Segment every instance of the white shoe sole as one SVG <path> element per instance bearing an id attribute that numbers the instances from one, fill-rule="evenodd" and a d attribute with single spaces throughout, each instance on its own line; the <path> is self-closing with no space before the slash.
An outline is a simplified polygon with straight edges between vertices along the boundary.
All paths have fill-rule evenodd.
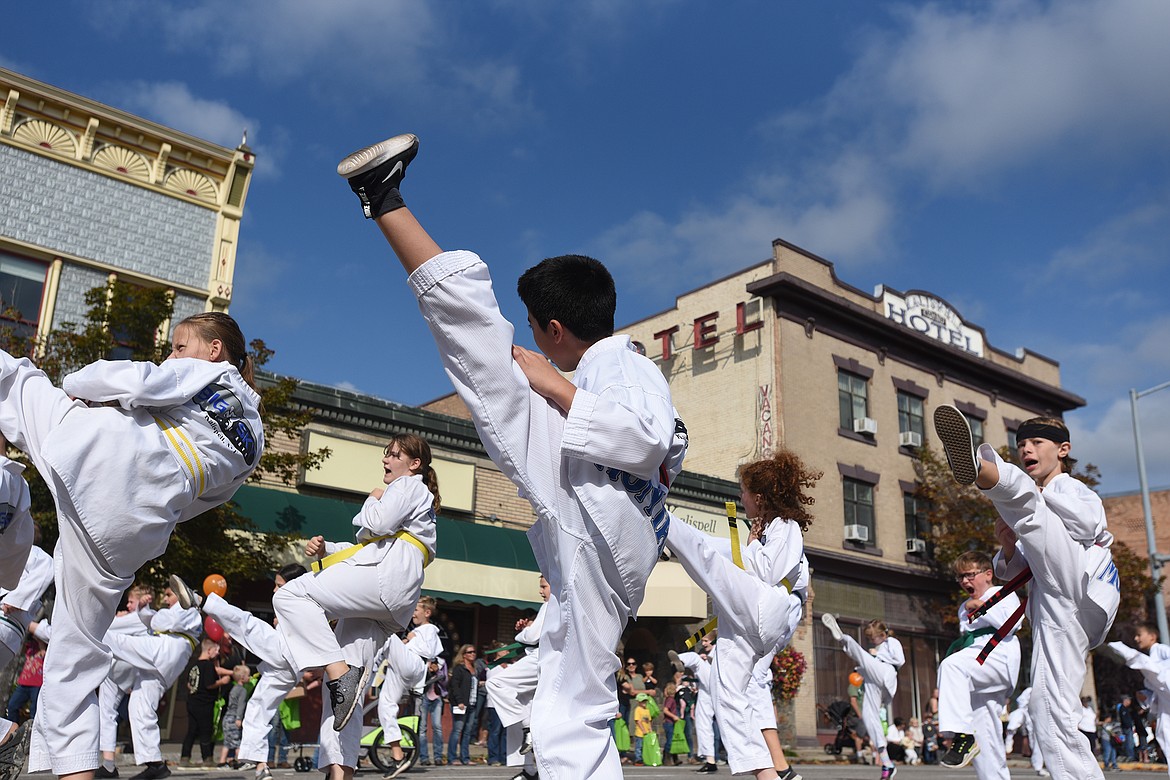
<path id="1" fill-rule="evenodd" d="M 824 613 L 821 618 L 822 622 L 832 635 L 835 641 L 841 642 L 843 634 L 834 616 L 830 613 Z"/>
<path id="2" fill-rule="evenodd" d="M 184 609 L 189 609 L 200 606 L 201 600 L 194 592 L 186 582 L 177 575 L 170 575 L 169 580 L 169 586 L 174 593 L 180 606 Z"/>
<path id="3" fill-rule="evenodd" d="M 974 450 L 972 434 L 967 420 L 957 408 L 949 405 L 942 405 L 935 409 L 933 417 L 935 430 L 942 443 L 949 466 L 956 482 L 963 485 L 970 485 L 975 483 L 979 471 Z"/>
<path id="4" fill-rule="evenodd" d="M 407 150 L 417 142 L 417 137 L 412 134 L 402 134 L 358 150 L 345 158 L 337 165 L 337 173 L 347 179 L 365 172 Z"/>

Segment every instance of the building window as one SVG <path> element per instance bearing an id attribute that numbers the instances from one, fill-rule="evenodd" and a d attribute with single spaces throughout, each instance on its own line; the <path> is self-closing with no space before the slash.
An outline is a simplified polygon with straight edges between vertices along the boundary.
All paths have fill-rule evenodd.
<path id="1" fill-rule="evenodd" d="M 39 318 L 47 271 L 46 264 L 0 251 L 0 319 L 4 319 L 4 325 L 12 329 L 16 337 L 29 338 L 35 335 Z"/>
<path id="2" fill-rule="evenodd" d="M 1006 431 L 1007 444 L 1010 450 L 1014 452 L 1017 448 L 1017 430 L 1009 427 Z"/>
<path id="3" fill-rule="evenodd" d="M 854 422 L 868 417 L 868 403 L 867 380 L 861 376 L 842 370 L 838 370 L 839 405 L 840 427 L 847 431 L 854 432 Z"/>
<path id="4" fill-rule="evenodd" d="M 862 527 L 866 529 L 865 540 L 855 540 L 872 547 L 875 543 L 874 492 L 874 485 L 855 479 L 844 477 L 843 482 L 844 514 L 844 523 L 846 527 Z"/>
<path id="5" fill-rule="evenodd" d="M 984 422 L 983 420 L 965 413 L 964 414 L 970 427 L 974 446 L 978 447 L 985 442 L 984 431 Z"/>
<path id="6" fill-rule="evenodd" d="M 931 530 L 928 517 L 926 502 L 910 492 L 903 492 L 905 530 L 907 543 L 907 552 L 924 554 L 929 551 L 929 541 L 931 537 Z M 911 540 L 922 541 L 922 545 L 912 545 Z"/>
<path id="7" fill-rule="evenodd" d="M 897 397 L 899 424 L 899 434 L 905 434 L 910 433 L 917 434 L 917 444 L 902 436 L 903 446 L 921 446 L 925 441 L 925 419 L 923 399 L 905 392 L 897 391 Z"/>

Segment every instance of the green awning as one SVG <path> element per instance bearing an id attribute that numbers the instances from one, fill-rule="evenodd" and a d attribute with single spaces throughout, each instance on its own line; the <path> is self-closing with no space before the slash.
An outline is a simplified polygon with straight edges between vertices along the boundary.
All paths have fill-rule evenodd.
<path id="1" fill-rule="evenodd" d="M 518 608 L 537 608 L 540 604 L 537 588 L 538 568 L 526 535 L 517 530 L 439 516 L 437 524 L 437 559 L 426 570 L 423 593 L 443 600 Z M 297 534 L 305 538 L 319 534 L 332 541 L 352 541 L 354 532 L 352 519 L 360 510 L 362 502 L 305 495 L 290 491 L 243 485 L 233 499 L 239 512 L 253 522 L 260 531 Z"/>

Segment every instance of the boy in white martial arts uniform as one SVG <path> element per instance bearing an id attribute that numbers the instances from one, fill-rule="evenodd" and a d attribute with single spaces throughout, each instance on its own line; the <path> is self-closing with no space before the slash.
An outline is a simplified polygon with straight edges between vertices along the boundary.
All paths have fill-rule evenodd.
<path id="1" fill-rule="evenodd" d="M 35 543 L 27 552 L 19 580 L 10 587 L 0 587 L 0 668 L 6 666 L 21 650 L 30 621 L 41 608 L 41 600 L 45 591 L 52 582 L 54 573 L 52 557 L 40 547 L 40 531 L 36 528 L 34 537 Z M 4 508 L 0 506 L 0 514 Z"/>
<path id="2" fill-rule="evenodd" d="M 29 762 L 30 772 L 51 769 L 58 775 L 81 775 L 75 780 L 88 780 L 100 762 L 97 690 L 110 670 L 110 652 L 102 639 L 137 569 L 164 552 L 174 526 L 227 501 L 254 470 L 264 446 L 258 395 L 250 386 L 251 364 L 242 332 L 228 315 L 212 311 L 187 318 L 174 329 L 172 357 L 160 365 L 130 361 L 98 361 L 66 377 L 58 389 L 26 359 L 16 359 L 0 350 L 0 434 L 29 456 L 55 498 L 60 534 L 55 553 L 56 600 L 53 617 L 54 638 L 46 654 L 43 686 Z"/>
<path id="3" fill-rule="evenodd" d="M 0 434 L 0 589 L 14 590 L 26 572 L 26 564 L 37 535 L 35 523 L 30 513 L 30 496 L 28 484 L 23 477 L 24 465 L 7 457 L 8 441 Z"/>
<path id="4" fill-rule="evenodd" d="M 862 721 L 869 736 L 875 755 L 881 762 L 881 780 L 889 780 L 896 775 L 897 769 L 889 755 L 887 747 L 886 729 L 881 726 L 880 707 L 890 705 L 897 690 L 897 672 L 905 662 L 904 651 L 900 642 L 894 638 L 885 624 L 879 620 L 872 620 L 866 625 L 864 634 L 874 650 L 867 651 L 855 640 L 841 631 L 834 615 L 825 612 L 820 619 L 829 630 L 835 640 L 842 643 L 844 652 L 853 660 L 864 679 L 862 706 Z"/>
<path id="5" fill-rule="evenodd" d="M 178 601 L 173 590 L 167 587 L 163 600 L 166 607 L 153 615 L 149 634 L 107 633 L 106 638 L 114 657 L 134 668 L 137 675 L 130 693 L 128 710 L 136 764 L 146 766 L 131 780 L 160 780 L 172 774 L 162 757 L 157 708 L 163 696 L 184 670 L 191 655 L 197 649 L 202 627 L 202 618 L 197 609 L 185 609 Z"/>
<path id="6" fill-rule="evenodd" d="M 612 336 L 616 297 L 611 276 L 599 262 L 578 255 L 547 259 L 523 274 L 518 286 L 540 354 L 514 346 L 514 329 L 500 313 L 486 265 L 472 252 L 443 252 L 404 205 L 397 186 L 417 150 L 416 137 L 404 134 L 351 154 L 337 166 L 406 269 L 448 374 L 470 413 L 488 454 L 531 503 L 538 518 L 528 533 L 540 569 L 550 581 L 551 593 L 541 646 L 539 683 L 532 707 L 531 731 L 541 775 L 547 780 L 620 778 L 622 768 L 607 725 L 617 708 L 614 649 L 628 621 L 643 601 L 646 581 L 661 551 L 667 529 L 665 498 L 672 473 L 681 468 L 686 432 L 681 427 L 675 448 L 676 420 L 666 380 L 655 364 L 635 351 L 628 337 Z M 548 363 L 549 358 L 562 370 L 575 372 L 571 383 Z"/>
<path id="7" fill-rule="evenodd" d="M 991 499 L 1000 516 L 995 531 L 1002 546 L 995 559 L 997 576 L 1003 579 L 1032 577 L 1027 609 L 1033 633 L 1031 716 L 1037 732 L 1043 734 L 1045 763 L 1052 776 L 1062 780 L 1085 780 L 1103 777 L 1101 767 L 1077 727 L 1081 710 L 1079 694 L 1085 676 L 1087 653 L 1103 641 L 1113 621 L 1119 601 L 1119 577 L 1108 550 L 1112 542 L 1100 498 L 1083 483 L 1067 474 L 1072 466 L 1068 428 L 1057 418 L 1034 418 L 1021 424 L 1016 433 L 1018 453 L 1024 469 L 1003 461 L 991 446 L 983 443 L 976 454 L 968 423 L 957 408 L 944 405 L 935 409 L 934 422 L 956 482 L 976 485 Z"/>
<path id="8" fill-rule="evenodd" d="M 408 690 L 421 693 L 429 662 L 438 658 L 443 650 L 438 628 L 429 622 L 436 606 L 435 598 L 424 596 L 418 600 L 412 619 L 413 626 L 404 640 L 392 634 L 379 652 L 376 662 L 385 657 L 387 664 L 378 700 L 378 716 L 383 732 L 382 743 L 390 745 L 393 763 L 384 777 L 397 777 L 409 768 L 409 763 L 401 746 L 401 732 L 398 722 L 399 703 Z"/>
<path id="9" fill-rule="evenodd" d="M 1028 686 L 1016 698 L 1014 708 L 1010 711 L 1005 731 L 1005 755 L 1010 755 L 1014 748 L 1014 741 L 1016 733 L 1023 727 L 1029 741 L 1031 766 L 1038 776 L 1045 777 L 1050 775 L 1044 768 L 1041 738 L 1035 730 L 1028 712 L 1028 705 L 1032 689 Z"/>
<path id="10" fill-rule="evenodd" d="M 1137 649 L 1132 648 L 1121 642 L 1111 642 L 1106 646 L 1118 655 L 1128 667 L 1141 672 L 1146 687 L 1154 694 L 1150 701 L 1150 711 L 1156 719 L 1155 736 L 1160 746 L 1170 746 L 1170 646 L 1158 642 L 1158 630 L 1155 624 L 1143 624 L 1138 627 L 1134 638 Z"/>
<path id="11" fill-rule="evenodd" d="M 415 434 L 401 433 L 390 438 L 383 460 L 385 487 L 373 490 L 354 519 L 357 544 L 327 543 L 320 535 L 310 539 L 304 551 L 312 558 L 327 554 L 316 574 L 295 579 L 274 594 L 273 605 L 279 619 L 278 629 L 298 672 L 324 666 L 331 707 L 323 710 L 322 741 L 318 756 L 319 767 L 337 767 L 332 772 L 349 777 L 356 767 L 362 726 L 360 718 L 351 718 L 368 686 L 373 656 L 389 636 L 407 626 L 421 594 L 424 567 L 434 558 L 436 542 L 436 517 L 440 507 L 439 487 L 428 442 Z M 335 631 L 328 625 L 331 619 L 338 619 Z"/>
<path id="12" fill-rule="evenodd" d="M 701 638 L 701 653 L 689 652 L 678 654 L 673 650 L 669 651 L 672 662 L 676 660 L 695 677 L 698 685 L 694 708 L 695 752 L 704 759 L 704 764 L 697 772 L 702 773 L 717 773 L 714 721 L 715 717 L 712 694 L 712 664 L 717 648 L 714 644 L 715 633 L 713 632 Z"/>
<path id="13" fill-rule="evenodd" d="M 99 729 L 99 746 L 102 756 L 102 762 L 95 772 L 95 777 L 104 780 L 120 776 L 115 764 L 119 707 L 122 700 L 134 687 L 139 675 L 135 667 L 115 656 L 112 661 L 110 672 L 98 690 L 100 724 Z M 127 592 L 126 610 L 118 613 L 107 630 L 106 645 L 110 643 L 109 636 L 113 634 L 144 635 L 149 633 L 151 623 L 156 612 L 151 606 L 154 596 L 147 587 L 135 584 Z"/>
<path id="14" fill-rule="evenodd" d="M 733 774 L 753 773 L 758 780 L 780 777 L 791 780 L 796 773 L 786 764 L 779 775 L 769 739 L 777 744 L 773 706 L 755 694 L 759 687 L 752 679 L 755 664 L 787 644 L 800 621 L 808 586 L 808 564 L 803 551 L 803 533 L 813 519 L 808 507 L 814 500 L 807 494 L 822 474 L 809 470 L 795 453 L 782 449 L 771 457 L 744 465 L 739 470 L 742 504 L 753 525 L 746 545 L 741 552 L 686 523 L 672 518 L 667 544 L 690 577 L 710 595 L 720 630 L 719 650 L 713 662 L 711 691 L 715 713 Z M 734 560 L 742 557 L 742 569 Z"/>
<path id="15" fill-rule="evenodd" d="M 533 620 L 520 619 L 516 624 L 515 642 L 527 646 L 523 656 L 489 677 L 486 686 L 488 698 L 507 733 L 505 740 L 508 766 L 523 765 L 521 773 L 514 776 L 513 780 L 530 780 L 538 776 L 531 738 L 531 703 L 539 682 L 539 644 L 551 591 L 548 581 L 541 575 L 538 586 L 543 603 Z M 515 738 L 518 728 L 521 734 L 518 745 Z"/>
<path id="16" fill-rule="evenodd" d="M 992 559 L 982 552 L 968 551 L 958 556 L 952 565 L 957 581 L 967 594 L 958 611 L 961 637 L 952 644 L 940 665 L 938 674 L 939 702 L 938 733 L 952 738 L 949 749 L 939 758 L 942 765 L 953 768 L 964 767 L 973 760 L 977 777 L 981 780 L 1009 780 L 1000 716 L 1003 702 L 1015 688 L 1019 673 L 1021 651 L 1015 634 L 1020 622 L 1015 621 L 989 653 L 985 647 L 1003 626 L 1010 624 L 1021 603 L 1015 594 L 1007 595 L 988 611 L 973 620 L 968 618 L 1001 588 L 993 585 Z"/>
<path id="17" fill-rule="evenodd" d="M 300 680 L 276 628 L 256 616 L 229 603 L 213 591 L 202 600 L 202 611 L 216 620 L 233 639 L 261 659 L 260 678 L 247 702 L 244 713 L 241 738 L 237 753 L 240 769 L 254 769 L 257 780 L 270 780 L 271 774 L 267 763 L 269 751 L 268 736 L 280 704 Z M 305 567 L 293 562 L 281 568 L 274 577 L 274 593 L 279 591 L 284 585 L 306 573 Z M 171 584 L 182 604 L 196 604 L 200 601 L 189 585 L 180 578 L 172 575 Z"/>

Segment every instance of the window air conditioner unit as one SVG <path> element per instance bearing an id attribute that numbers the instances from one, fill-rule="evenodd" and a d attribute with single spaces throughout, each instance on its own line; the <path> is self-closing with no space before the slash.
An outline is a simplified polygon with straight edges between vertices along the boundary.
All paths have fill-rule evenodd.
<path id="1" fill-rule="evenodd" d="M 918 432 L 912 431 L 900 432 L 899 441 L 899 446 L 908 447 L 916 448 L 922 446 L 922 436 Z"/>
<path id="2" fill-rule="evenodd" d="M 908 538 L 906 541 L 906 552 L 909 554 L 921 554 L 926 552 L 926 542 L 924 539 L 916 538 Z"/>
<path id="3" fill-rule="evenodd" d="M 869 530 L 867 526 L 863 525 L 846 525 L 844 528 L 844 537 L 846 541 L 861 542 L 869 542 Z"/>
<path id="4" fill-rule="evenodd" d="M 877 425 L 876 420 L 867 417 L 863 417 L 853 420 L 853 430 L 855 433 L 868 434 L 876 434 L 877 430 Z"/>

